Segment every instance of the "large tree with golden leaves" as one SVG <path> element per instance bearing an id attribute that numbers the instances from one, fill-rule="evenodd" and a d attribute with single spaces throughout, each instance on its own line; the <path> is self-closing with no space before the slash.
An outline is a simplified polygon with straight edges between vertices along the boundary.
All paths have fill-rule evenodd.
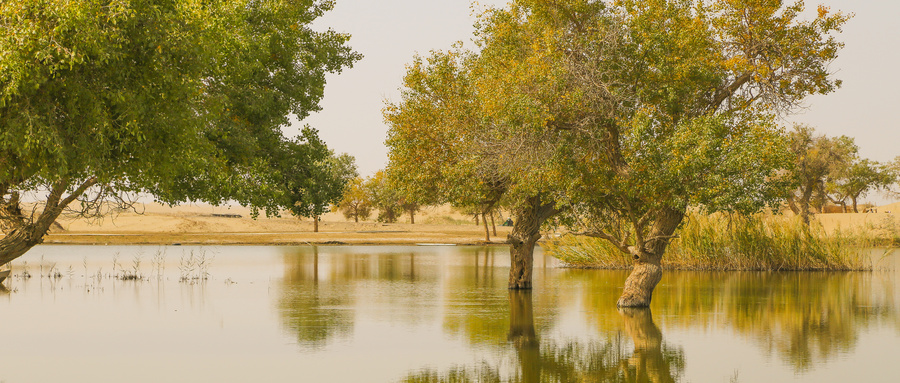
<path id="1" fill-rule="evenodd" d="M 479 19 L 478 52 L 458 51 L 437 54 L 410 67 L 402 103 L 390 106 L 392 164 L 419 163 L 429 176 L 452 185 L 484 185 L 486 180 L 500 182 L 524 227 L 510 236 L 513 270 L 529 269 L 530 250 L 522 253 L 517 246 L 532 246 L 540 235 L 536 227 L 556 213 L 579 232 L 608 240 L 634 259 L 634 270 L 618 303 L 622 306 L 647 306 L 662 275 L 660 260 L 690 205 L 714 210 L 756 211 L 785 193 L 774 181 L 777 170 L 788 165 L 788 156 L 782 130 L 775 124 L 777 114 L 789 111 L 811 93 L 829 93 L 839 85 L 826 69 L 841 46 L 832 36 L 848 18 L 821 6 L 813 20 L 801 21 L 802 3 L 786 5 L 779 1 L 721 0 L 710 2 L 688 0 L 614 1 L 567 0 L 555 1 L 519 0 L 502 9 L 489 10 Z M 518 283 L 511 272 L 510 287 L 530 287 L 530 269 L 525 283 Z M 431 162 L 423 155 L 434 150 L 442 160 Z M 411 160 L 410 153 L 426 160 Z"/>

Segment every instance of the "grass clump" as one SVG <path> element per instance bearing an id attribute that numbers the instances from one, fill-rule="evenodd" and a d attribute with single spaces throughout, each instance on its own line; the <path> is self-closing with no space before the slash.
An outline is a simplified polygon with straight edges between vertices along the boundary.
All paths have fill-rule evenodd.
<path id="1" fill-rule="evenodd" d="M 662 266 L 668 269 L 700 270 L 873 270 L 873 263 L 866 250 L 884 244 L 883 238 L 869 231 L 851 232 L 842 230 L 827 234 L 820 224 L 814 222 L 808 227 L 798 218 L 760 214 L 748 216 L 716 214 L 712 215 L 690 214 L 662 258 Z M 595 268 L 628 268 L 632 267 L 630 257 L 603 240 L 583 237 L 566 236 L 543 245 L 547 252 L 572 267 Z"/>

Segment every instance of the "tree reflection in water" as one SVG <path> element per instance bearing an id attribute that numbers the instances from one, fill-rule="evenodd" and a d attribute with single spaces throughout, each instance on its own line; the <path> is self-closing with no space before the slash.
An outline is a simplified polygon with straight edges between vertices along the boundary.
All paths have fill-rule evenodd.
<path id="1" fill-rule="evenodd" d="M 509 364 L 504 360 L 484 360 L 476 366 L 456 366 L 443 373 L 433 369 L 428 369 L 409 375 L 404 382 L 515 382 L 528 383 L 551 382 L 676 382 L 683 373 L 685 365 L 682 350 L 665 345 L 660 329 L 654 323 L 649 309 L 629 309 L 620 311 L 623 330 L 603 341 L 574 341 L 560 342 L 555 340 L 541 341 L 535 329 L 531 291 L 509 290 L 509 330 L 507 336 L 512 353 L 508 357 L 514 360 Z M 623 331 L 630 339 L 633 346 L 630 350 L 622 335 Z M 511 372 L 505 373 L 505 365 L 517 366 Z"/>
<path id="2" fill-rule="evenodd" d="M 894 289 L 890 274 L 882 272 L 669 272 L 654 294 L 653 311 L 666 315 L 664 326 L 678 328 L 713 327 L 730 331 L 750 339 L 761 347 L 764 352 L 779 357 L 796 372 L 804 372 L 852 350 L 857 344 L 860 334 L 871 327 L 887 323 L 900 323 L 900 307 L 895 303 Z M 614 331 L 616 325 L 607 319 L 615 315 L 614 299 L 618 293 L 607 287 L 625 276 L 611 272 L 588 272 L 567 273 L 567 283 L 580 283 L 583 290 L 593 292 L 584 296 L 584 304 L 601 333 Z"/>
<path id="3" fill-rule="evenodd" d="M 320 284 L 320 268 L 318 247 L 312 247 L 312 254 L 299 254 L 290 262 L 286 262 L 283 290 L 279 305 L 284 326 L 297 336 L 298 342 L 305 347 L 318 348 L 325 346 L 331 337 L 350 334 L 353 328 L 353 316 L 350 311 L 342 308 L 352 303 L 353 297 L 350 291 L 331 283 Z"/>
<path id="4" fill-rule="evenodd" d="M 506 291 L 503 266 L 495 264 L 494 249 L 466 249 L 438 257 L 412 255 L 408 252 L 364 254 L 330 250 L 320 262 L 318 253 L 312 248 L 285 258 L 284 290 L 279 302 L 285 328 L 296 335 L 302 345 L 320 347 L 335 337 L 352 336 L 354 323 L 379 318 L 398 325 L 439 323 L 445 337 L 463 340 L 479 360 L 484 350 L 489 356 L 477 363 L 410 373 L 407 382 L 482 381 L 542 382 L 546 381 L 676 382 L 685 372 L 685 352 L 666 343 L 661 331 L 698 330 L 749 341 L 765 356 L 770 356 L 796 373 L 811 371 L 857 348 L 864 333 L 886 327 L 900 329 L 900 303 L 895 272 L 845 273 L 789 272 L 669 272 L 657 289 L 653 305 L 658 327 L 649 311 L 616 311 L 615 303 L 628 272 L 592 270 L 557 270 L 535 280 L 537 293 Z M 560 315 L 577 313 L 591 328 L 569 338 L 559 335 Z M 367 317 L 360 319 L 353 311 L 363 306 Z"/>
<path id="5" fill-rule="evenodd" d="M 332 248 L 320 255 L 319 247 L 313 246 L 284 255 L 285 265 L 282 290 L 278 305 L 284 328 L 289 332 L 296 335 L 299 344 L 305 348 L 320 349 L 336 338 L 351 337 L 357 317 L 355 311 L 359 303 L 370 304 L 384 309 L 380 313 L 388 316 L 393 320 L 405 321 L 411 324 L 430 319 L 420 311 L 427 310 L 429 302 L 434 303 L 438 276 L 436 268 L 418 268 L 415 253 L 406 252 L 373 254 L 344 249 Z"/>

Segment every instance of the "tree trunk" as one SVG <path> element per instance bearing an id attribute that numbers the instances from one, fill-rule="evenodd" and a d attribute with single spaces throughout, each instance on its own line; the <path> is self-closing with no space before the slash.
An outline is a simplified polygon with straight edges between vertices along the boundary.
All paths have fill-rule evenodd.
<path id="1" fill-rule="evenodd" d="M 494 212 L 492 211 L 490 215 L 493 234 L 496 238 L 497 234 L 496 227 L 494 217 Z"/>
<path id="2" fill-rule="evenodd" d="M 482 221 L 485 233 L 485 242 L 490 242 L 490 234 L 488 225 L 487 220 L 485 216 L 485 213 L 481 213 L 481 221 Z"/>
<path id="3" fill-rule="evenodd" d="M 789 197 L 785 199 L 787 200 L 788 206 L 793 213 L 797 215 L 800 215 L 800 210 L 796 203 L 794 195 Z"/>
<path id="4" fill-rule="evenodd" d="M 804 224 L 809 227 L 810 221 L 810 199 L 812 195 L 812 187 L 806 189 L 801 197 L 799 209 L 800 211 L 800 215 Z"/>
<path id="5" fill-rule="evenodd" d="M 410 224 L 414 224 L 415 223 L 414 218 L 415 211 L 411 209 L 409 210 L 410 218 Z"/>
<path id="6" fill-rule="evenodd" d="M 664 208 L 658 215 L 644 243 L 638 243 L 630 248 L 634 264 L 634 269 L 626 280 L 622 294 L 617 303 L 617 307 L 648 307 L 651 301 L 653 291 L 662 278 L 661 259 L 673 234 L 684 218 L 684 210 L 669 208 Z"/>
<path id="7" fill-rule="evenodd" d="M 17 217 L 3 214 L 0 218 L 4 221 L 5 235 L 0 241 L 0 265 L 6 264 L 23 255 L 33 247 L 43 242 L 45 236 L 51 226 L 63 211 L 64 208 L 85 192 L 85 190 L 96 183 L 96 179 L 92 178 L 86 181 L 68 197 L 62 200 L 62 195 L 68 187 L 69 180 L 59 180 L 52 186 L 43 210 L 39 214 L 35 220 L 34 216 L 27 218 L 21 214 Z M 21 211 L 18 198 L 14 197 L 7 201 L 0 200 L 4 212 Z"/>
<path id="8" fill-rule="evenodd" d="M 474 215 L 475 225 L 479 225 L 479 216 L 477 213 Z"/>
<path id="9" fill-rule="evenodd" d="M 315 216 L 313 217 L 314 221 L 314 232 L 319 232 L 319 216 Z"/>
<path id="10" fill-rule="evenodd" d="M 508 336 L 508 340 L 512 342 L 517 352 L 522 375 L 522 383 L 540 383 L 541 367 L 540 345 L 535 330 L 534 323 L 532 297 L 531 291 L 523 290 L 509 290 L 510 326 Z"/>
<path id="11" fill-rule="evenodd" d="M 854 213 L 858 213 L 857 201 L 857 197 L 855 196 L 851 196 L 851 198 L 853 210 Z"/>
<path id="12" fill-rule="evenodd" d="M 508 287 L 512 289 L 532 289 L 533 256 L 534 246 L 541 237 L 540 228 L 544 221 L 559 212 L 553 202 L 543 202 L 539 196 L 528 198 L 522 206 L 516 209 L 514 213 L 515 220 L 512 231 L 508 236 L 507 241 L 510 245 L 510 271 Z"/>

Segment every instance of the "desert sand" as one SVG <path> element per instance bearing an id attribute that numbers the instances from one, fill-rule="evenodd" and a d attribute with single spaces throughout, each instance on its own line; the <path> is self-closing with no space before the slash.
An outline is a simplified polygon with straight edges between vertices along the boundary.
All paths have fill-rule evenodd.
<path id="1" fill-rule="evenodd" d="M 402 216 L 399 223 L 384 223 L 374 222 L 375 213 L 369 220 L 357 223 L 347 219 L 339 213 L 329 213 L 323 216 L 317 233 L 313 231 L 313 219 L 299 219 L 285 212 L 279 217 L 259 217 L 253 220 L 249 209 L 238 206 L 184 205 L 172 207 L 152 203 L 138 206 L 139 213 L 124 212 L 106 217 L 100 221 L 91 222 L 81 219 L 61 217 L 58 221 L 62 227 L 52 230 L 45 240 L 46 244 L 261 244 L 284 245 L 321 244 L 502 244 L 512 228 L 499 226 L 506 217 L 495 217 L 496 235 L 491 228 L 490 241 L 486 241 L 484 227 L 476 224 L 472 216 L 462 214 L 448 206 L 430 207 L 416 214 L 415 224 L 410 224 L 408 216 Z M 876 208 L 878 213 L 845 213 L 818 214 L 814 217 L 827 231 L 863 229 L 891 222 L 898 225 L 899 202 Z"/>
<path id="2" fill-rule="evenodd" d="M 339 213 L 325 213 L 319 224 L 319 232 L 313 232 L 314 222 L 308 218 L 299 219 L 285 212 L 279 217 L 266 217 L 263 213 L 254 220 L 249 209 L 238 206 L 184 205 L 172 207 L 152 203 L 138 206 L 137 211 L 120 212 L 95 222 L 63 216 L 57 222 L 62 226 L 51 231 L 43 243 L 52 244 L 260 244 L 287 245 L 316 244 L 469 244 L 504 243 L 511 228 L 499 226 L 505 218 L 495 217 L 496 235 L 491 227 L 490 242 L 486 241 L 484 225 L 476 225 L 473 217 L 464 215 L 447 206 L 426 208 L 415 215 L 415 224 L 409 223 L 409 215 L 400 217 L 399 223 L 374 223 L 375 213 L 368 221 L 352 222 Z"/>

